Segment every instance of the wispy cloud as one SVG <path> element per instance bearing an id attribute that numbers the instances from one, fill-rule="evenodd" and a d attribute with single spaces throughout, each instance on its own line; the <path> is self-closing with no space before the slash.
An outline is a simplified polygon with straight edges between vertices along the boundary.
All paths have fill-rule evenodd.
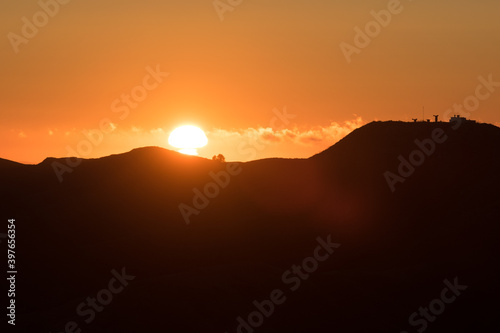
<path id="1" fill-rule="evenodd" d="M 342 123 L 332 122 L 328 125 L 324 126 L 314 126 L 306 129 L 302 128 L 280 129 L 279 130 L 268 127 L 264 128 L 265 127 L 226 130 L 224 129 L 216 129 L 207 132 L 208 139 L 221 140 L 236 139 L 243 140 L 256 141 L 262 143 L 273 144 L 286 142 L 291 143 L 295 143 L 305 145 L 316 145 L 319 143 L 327 143 L 332 144 L 340 140 L 355 129 L 360 127 L 365 124 L 361 117 L 356 117 L 355 119 Z"/>
<path id="2" fill-rule="evenodd" d="M 154 135 L 157 134 L 165 134 L 165 131 L 161 128 L 158 128 L 150 130 L 150 133 Z"/>

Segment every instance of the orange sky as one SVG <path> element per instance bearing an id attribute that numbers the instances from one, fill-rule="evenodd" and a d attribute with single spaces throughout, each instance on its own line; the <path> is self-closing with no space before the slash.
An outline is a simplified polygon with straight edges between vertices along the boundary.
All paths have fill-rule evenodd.
<path id="1" fill-rule="evenodd" d="M 143 1 L 79 0 L 42 0 L 0 3 L 0 30 L 4 37 L 0 43 L 0 157 L 27 163 L 39 163 L 47 156 L 64 157 L 74 151 L 85 157 L 97 157 L 152 145 L 173 149 L 167 142 L 168 133 L 179 125 L 194 124 L 208 132 L 209 144 L 198 152 L 206 158 L 222 152 L 228 160 L 247 160 L 266 157 L 308 157 L 328 147 L 355 128 L 373 120 L 410 120 L 421 115 L 424 104 L 428 118 L 433 114 L 445 115 L 447 109 L 476 94 L 480 76 L 500 83 L 500 2 L 496 0 L 375 1 L 273 0 L 246 0 L 224 12 L 217 11 L 212 0 L 147 0 Z M 376 27 L 371 12 L 392 11 L 390 23 L 371 33 L 369 45 L 361 47 L 347 59 L 340 45 L 356 47 L 355 28 Z M 488 94 L 470 114 L 470 118 L 499 125 L 500 86 L 491 92 L 482 88 Z M 127 103 L 123 99 L 132 93 L 139 99 Z M 41 3 L 52 16 L 41 12 Z M 91 131 L 90 139 L 81 131 Z M 35 20 L 35 31 L 28 29 Z M 152 75 L 155 70 L 166 74 Z"/>

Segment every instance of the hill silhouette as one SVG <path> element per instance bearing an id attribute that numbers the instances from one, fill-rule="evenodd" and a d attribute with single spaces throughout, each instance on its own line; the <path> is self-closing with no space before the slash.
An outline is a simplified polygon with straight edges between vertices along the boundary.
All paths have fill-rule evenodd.
<path id="1" fill-rule="evenodd" d="M 420 123 L 374 122 L 354 131 L 329 149 L 307 159 L 268 159 L 231 164 L 186 155 L 156 147 L 139 148 L 127 153 L 82 161 L 59 182 L 53 168 L 54 163 L 67 163 L 66 159 L 49 158 L 37 165 L 25 165 L 0 159 L 2 219 L 15 218 L 17 226 L 18 294 L 18 331 L 62 332 L 67 322 L 75 321 L 84 332 L 139 332 L 156 330 L 179 332 L 238 332 L 238 317 L 247 318 L 256 308 L 253 301 L 264 302 L 276 288 L 285 291 L 286 301 L 277 306 L 258 328 L 240 328 L 240 332 L 416 332 L 425 326 L 425 332 L 445 332 L 498 331 L 498 281 L 500 182 L 500 128 L 487 124 Z M 75 310 L 79 304 L 107 286 L 114 270 L 122 270 L 136 277 L 88 324 Z M 313 254 L 319 238 L 342 244 L 292 291 L 282 278 L 285 272 Z M 468 287 L 436 317 L 411 324 L 408 317 L 442 296 L 445 279 Z M 425 156 L 407 177 L 399 175 L 400 157 L 407 161 L 412 157 Z M 403 182 L 389 184 L 386 172 L 404 178 Z M 182 203 L 197 212 L 183 215 L 179 207 Z M 422 150 L 415 140 L 428 143 L 428 152 Z M 206 200 L 192 201 L 200 191 Z M 443 142 L 429 146 L 434 137 Z"/>

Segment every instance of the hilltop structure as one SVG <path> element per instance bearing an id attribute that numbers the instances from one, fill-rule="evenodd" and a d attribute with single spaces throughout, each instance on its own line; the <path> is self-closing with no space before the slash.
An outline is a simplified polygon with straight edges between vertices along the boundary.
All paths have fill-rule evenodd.
<path id="1" fill-rule="evenodd" d="M 462 117 L 459 115 L 454 115 L 450 118 L 449 122 L 455 122 L 459 121 L 471 123 L 478 123 L 474 120 L 472 120 L 465 118 L 467 117 Z M 412 121 L 415 122 L 431 122 L 431 119 L 427 119 L 419 120 L 416 118 L 412 118 Z M 439 115 L 433 115 L 434 117 L 434 122 L 439 122 Z"/>
<path id="2" fill-rule="evenodd" d="M 476 123 L 476 121 L 475 120 L 471 120 L 464 117 L 462 117 L 459 115 L 453 115 L 450 119 L 450 123 L 453 122 L 457 122 L 459 121 L 472 123 Z"/>

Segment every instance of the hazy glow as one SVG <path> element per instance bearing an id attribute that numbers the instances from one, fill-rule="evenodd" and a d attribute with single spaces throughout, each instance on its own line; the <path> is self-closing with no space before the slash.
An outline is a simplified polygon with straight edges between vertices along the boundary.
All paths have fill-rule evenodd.
<path id="1" fill-rule="evenodd" d="M 40 19 L 44 13 L 37 1 L 4 1 L 0 13 L 0 26 L 4 36 L 0 48 L 0 158 L 29 163 L 40 163 L 47 157 L 78 156 L 82 158 L 96 158 L 147 146 L 158 146 L 175 149 L 167 144 L 168 135 L 173 129 L 191 119 L 208 133 L 209 145 L 198 149 L 199 156 L 208 158 L 221 153 L 229 160 L 247 160 L 271 157 L 309 157 L 332 145 L 353 126 L 346 124 L 361 116 L 364 124 L 374 120 L 411 120 L 421 116 L 424 105 L 426 119 L 437 113 L 443 121 L 447 121 L 446 111 L 475 95 L 479 75 L 500 83 L 500 0 L 468 1 L 401 1 L 402 13 L 392 16 L 390 23 L 370 38 L 359 37 L 357 31 L 363 31 L 377 22 L 372 14 L 387 10 L 389 0 L 369 1 L 249 1 L 237 6 L 238 1 L 217 1 L 226 5 L 223 22 L 211 1 L 119 1 L 88 0 L 62 5 L 46 26 L 33 25 L 33 17 Z M 490 94 L 468 118 L 500 125 L 500 87 L 493 91 L 479 89 L 482 94 Z M 342 42 L 356 47 L 349 64 L 341 48 Z M 13 39 L 20 50 L 17 54 L 7 34 L 20 36 Z"/>
<path id="2" fill-rule="evenodd" d="M 188 155 L 192 155 L 197 156 L 198 154 L 197 150 L 196 149 L 192 149 L 186 148 L 187 149 L 183 149 L 177 150 L 181 153 Z"/>

